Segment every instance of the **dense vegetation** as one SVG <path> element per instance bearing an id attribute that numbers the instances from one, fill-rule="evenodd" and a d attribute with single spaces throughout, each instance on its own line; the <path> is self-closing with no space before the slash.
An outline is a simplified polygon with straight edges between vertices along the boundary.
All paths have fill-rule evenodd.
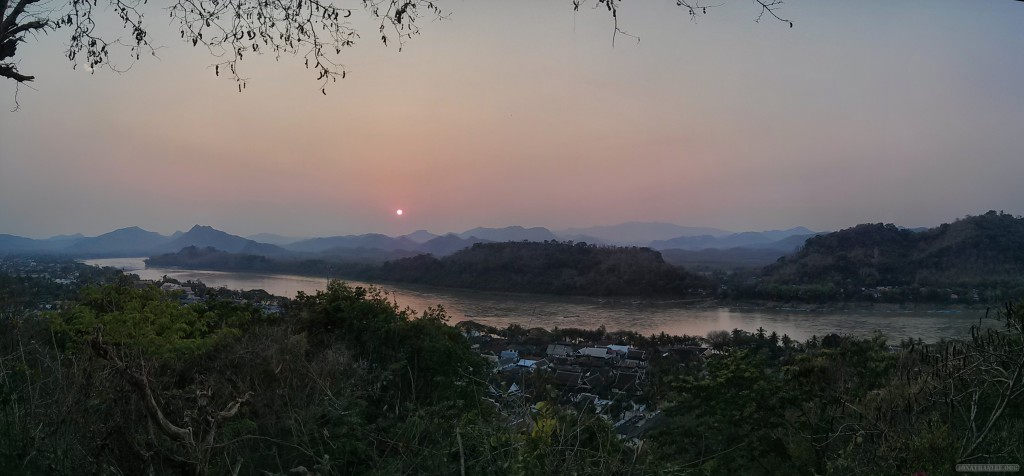
<path id="1" fill-rule="evenodd" d="M 763 331 L 714 332 L 705 337 L 642 336 L 626 332 L 508 328 L 499 332 L 512 343 L 550 339 L 582 339 L 617 342 L 651 350 L 646 403 L 666 416 L 658 428 L 639 440 L 619 438 L 604 418 L 564 400 L 550 382 L 539 380 L 525 399 L 512 403 L 489 399 L 489 367 L 438 308 L 419 313 L 397 308 L 385 293 L 332 282 L 327 290 L 291 300 L 280 313 L 265 313 L 257 303 L 208 296 L 204 301 L 183 305 L 178 296 L 119 276 L 111 284 L 86 286 L 56 312 L 39 312 L 31 301 L 0 319 L 0 474 L 711 474 L 954 474 L 955 463 L 1023 463 L 1024 454 L 1024 311 L 1007 305 L 1000 325 L 953 342 L 887 344 L 883 336 L 861 339 L 831 335 L 801 343 Z M 705 359 L 680 361 L 674 353 L 652 351 L 679 343 L 703 344 L 715 350 Z M 7 289 L 6 295 L 25 293 L 27 288 Z"/>
<path id="2" fill-rule="evenodd" d="M 897 302 L 922 301 L 991 303 L 1024 297 L 1024 218 L 992 211 L 983 215 L 969 217 L 921 232 L 903 229 L 891 224 L 867 224 L 810 238 L 797 253 L 767 267 L 754 279 L 747 278 L 747 284 L 734 286 L 735 296 L 808 301 L 878 300 Z"/>
<path id="3" fill-rule="evenodd" d="M 440 259 L 425 255 L 385 263 L 373 276 L 384 280 L 486 290 L 534 293 L 605 296 L 700 295 L 713 286 L 709 281 L 666 263 L 658 252 L 646 248 L 632 247 L 610 247 L 568 242 L 532 242 L 480 243 Z"/>
<path id="4" fill-rule="evenodd" d="M 147 266 L 166 267 L 179 267 L 193 269 L 204 269 L 225 271 L 294 274 L 324 276 L 338 276 L 357 277 L 366 275 L 379 263 L 368 261 L 363 257 L 355 261 L 339 260 L 282 258 L 278 257 L 272 258 L 261 255 L 241 253 L 232 253 L 209 247 L 200 248 L 195 246 L 188 246 L 177 252 L 154 256 L 146 259 Z"/>
<path id="5" fill-rule="evenodd" d="M 341 261 L 272 259 L 263 256 L 229 253 L 211 248 L 187 247 L 176 253 L 161 255 L 147 259 L 147 265 L 188 267 L 196 269 L 307 274 L 412 283 L 496 291 L 555 294 L 607 296 L 674 296 L 704 294 L 712 287 L 709 281 L 664 262 L 659 253 L 649 249 L 599 246 L 582 243 L 548 241 L 536 242 L 480 243 L 440 259 L 427 254 L 390 261 L 378 266 L 371 263 Z"/>

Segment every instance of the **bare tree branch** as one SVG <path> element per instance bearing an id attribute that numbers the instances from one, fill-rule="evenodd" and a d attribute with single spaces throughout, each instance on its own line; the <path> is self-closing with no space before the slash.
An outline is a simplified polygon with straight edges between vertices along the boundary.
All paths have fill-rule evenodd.
<path id="1" fill-rule="evenodd" d="M 248 80 L 240 71 L 240 64 L 247 55 L 270 54 L 277 60 L 286 55 L 302 57 L 305 68 L 311 69 L 323 95 L 328 85 L 346 77 L 348 71 L 341 59 L 344 50 L 355 45 L 361 37 L 349 19 L 359 13 L 376 22 L 380 41 L 385 45 L 395 44 L 400 52 L 406 41 L 420 33 L 419 25 L 425 18 L 447 19 L 435 0 L 360 0 L 356 8 L 338 6 L 331 0 L 173 0 L 166 10 L 172 23 L 177 25 L 181 40 L 195 47 L 202 47 L 217 60 L 211 66 L 216 76 L 224 75 L 236 82 L 239 92 L 245 90 Z M 69 28 L 71 32 L 65 55 L 77 67 L 80 61 L 91 73 L 102 67 L 118 72 L 125 71 L 145 54 L 156 55 L 143 11 L 148 0 L 81 0 L 68 0 L 64 8 L 53 10 L 41 5 L 42 0 L 20 0 L 11 8 L 11 0 L 0 0 L 0 43 L 7 53 L 0 58 L 15 58 L 15 47 L 25 33 Z M 594 8 L 607 11 L 612 21 L 612 46 L 620 34 L 640 41 L 639 37 L 624 30 L 619 21 L 620 0 L 572 0 L 574 10 L 591 1 Z M 97 18 L 112 11 L 127 34 L 121 38 L 97 30 Z M 783 0 L 752 0 L 761 9 L 756 21 L 768 15 L 792 26 L 792 22 L 777 14 Z M 676 6 L 684 9 L 693 20 L 720 5 L 707 5 L 698 0 L 675 0 Z M 31 81 L 34 77 L 19 73 L 15 63 L 0 63 L 0 76 L 20 82 Z M 117 64 L 111 54 L 114 50 L 128 51 L 128 65 Z"/>
<path id="2" fill-rule="evenodd" d="M 117 352 L 113 347 L 103 344 L 101 332 L 98 327 L 93 337 L 90 341 L 90 345 L 97 356 L 114 364 L 117 371 L 124 377 L 126 381 L 140 393 L 147 413 L 165 435 L 173 440 L 188 443 L 194 443 L 191 429 L 179 427 L 167 420 L 156 401 L 146 377 L 131 371 L 126 364 L 122 361 Z"/>

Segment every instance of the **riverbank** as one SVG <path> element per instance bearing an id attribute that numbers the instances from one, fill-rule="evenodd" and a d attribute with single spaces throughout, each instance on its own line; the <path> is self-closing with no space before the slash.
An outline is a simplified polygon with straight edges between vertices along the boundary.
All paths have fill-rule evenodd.
<path id="1" fill-rule="evenodd" d="M 613 304 L 648 305 L 653 303 L 692 306 L 699 309 L 726 308 L 745 310 L 768 310 L 784 312 L 805 312 L 809 313 L 846 312 L 914 313 L 918 312 L 941 313 L 983 312 L 989 308 L 998 308 L 998 303 L 907 302 L 901 303 L 875 302 L 863 300 L 851 301 L 812 302 L 735 299 L 716 297 L 679 298 L 675 296 L 660 294 L 625 296 L 591 296 L 525 292 L 498 290 L 485 290 L 470 288 L 374 279 L 369 279 L 362 273 L 330 272 L 277 272 L 270 270 L 238 270 L 213 266 L 182 267 L 174 266 L 160 266 L 146 269 L 179 270 L 183 272 L 202 271 L 248 275 L 255 277 L 289 276 L 327 280 L 332 279 L 373 284 L 386 287 L 403 286 L 439 291 L 450 291 L 464 293 L 482 293 L 494 295 L 524 296 L 575 299 L 595 299 L 599 302 Z M 145 258 L 123 258 L 113 260 L 142 260 Z M 84 260 L 88 262 L 101 260 Z"/>
<path id="2" fill-rule="evenodd" d="M 390 283 L 347 280 L 353 285 L 383 287 L 399 305 L 418 311 L 440 305 L 445 307 L 453 323 L 470 320 L 501 328 L 516 324 L 526 327 L 597 329 L 602 326 L 609 330 L 631 330 L 643 334 L 706 335 L 710 331 L 739 329 L 753 331 L 761 327 L 795 339 L 802 339 L 834 333 L 867 337 L 878 330 L 889 336 L 892 342 L 911 337 L 933 341 L 961 336 L 984 314 L 984 310 L 953 313 L 930 312 L 936 307 L 920 307 L 910 310 L 876 306 L 814 307 L 796 306 L 785 303 L 753 302 L 726 302 L 710 299 L 649 299 L 605 298 L 493 292 Z M 209 286 L 242 290 L 261 289 L 278 296 L 293 297 L 300 291 L 309 294 L 325 288 L 328 282 L 327 277 L 318 277 L 162 268 L 145 268 L 142 257 L 134 259 L 86 260 L 88 264 L 113 267 L 137 274 L 143 279 L 160 280 L 164 275 L 180 281 L 201 281 Z"/>

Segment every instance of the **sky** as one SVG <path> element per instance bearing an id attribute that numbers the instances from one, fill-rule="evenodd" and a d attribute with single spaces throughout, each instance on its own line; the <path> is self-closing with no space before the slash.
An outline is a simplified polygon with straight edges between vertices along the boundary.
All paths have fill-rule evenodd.
<path id="1" fill-rule="evenodd" d="M 250 79 L 241 95 L 232 81 L 214 75 L 211 55 L 180 42 L 174 28 L 154 19 L 151 36 L 161 49 L 122 72 L 73 70 L 63 53 L 66 29 L 19 46 L 20 69 L 38 80 L 17 90 L 18 112 L 13 82 L 0 80 L 0 233 L 37 237 L 77 232 L 92 236 L 129 225 L 167 234 L 200 223 L 238 234 L 269 232 L 292 236 L 460 231 L 479 226 L 544 226 L 555 229 L 638 221 L 659 221 L 740 231 L 803 227 L 830 231 L 870 221 L 925 227 L 994 209 L 1024 215 L 1024 4 L 1013 1 L 788 1 L 780 11 L 795 27 L 758 17 L 752 2 L 729 0 L 694 21 L 671 1 L 623 2 L 618 25 L 640 41 L 619 35 L 612 45 L 612 23 L 606 12 L 584 8 L 575 14 L 569 2 L 480 0 L 440 2 L 449 19 L 420 21 L 421 34 L 399 49 L 381 45 L 372 26 L 342 58 L 350 74 L 322 94 L 318 83 L 299 58 L 246 57 L 241 70 Z M 167 18 L 156 8 L 147 18 Z"/>

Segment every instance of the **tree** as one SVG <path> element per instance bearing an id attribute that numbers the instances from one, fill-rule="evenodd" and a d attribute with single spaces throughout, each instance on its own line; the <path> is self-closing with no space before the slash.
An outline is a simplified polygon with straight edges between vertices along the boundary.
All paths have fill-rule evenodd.
<path id="1" fill-rule="evenodd" d="M 932 389 L 929 395 L 930 400 L 944 410 L 956 432 L 955 450 L 957 463 L 971 463 L 1021 457 L 1021 422 L 1024 417 L 1024 333 L 1024 310 L 1021 303 L 1008 303 L 997 317 L 1004 326 L 985 329 L 979 324 L 971 327 L 970 340 L 947 342 L 925 349 L 924 361 L 930 364 L 931 375 L 925 375 Z"/>
<path id="2" fill-rule="evenodd" d="M 312 69 L 325 95 L 327 84 L 347 75 L 341 59 L 343 50 L 355 45 L 360 36 L 352 22 L 360 19 L 374 23 L 384 45 L 397 44 L 400 50 L 405 41 L 419 34 L 418 22 L 421 17 L 445 18 L 446 14 L 435 0 L 361 0 L 361 8 L 343 8 L 328 0 L 172 0 L 166 10 L 179 31 L 181 40 L 195 47 L 205 48 L 216 59 L 215 74 L 224 74 L 235 81 L 241 93 L 247 79 L 240 74 L 238 66 L 246 55 L 270 53 L 278 58 L 284 55 L 303 56 L 307 69 Z M 28 35 L 47 34 L 62 29 L 71 30 L 66 55 L 76 66 L 81 63 L 92 71 L 101 68 L 124 70 L 110 58 L 114 49 L 125 48 L 133 60 L 140 60 L 144 54 L 156 56 L 155 41 L 150 35 L 146 15 L 148 0 L 80 0 L 68 0 L 59 6 L 40 0 L 0 0 L 0 76 L 20 83 L 32 81 L 35 77 L 19 72 L 16 61 L 17 47 Z M 619 0 L 573 0 L 574 11 L 586 5 L 609 12 L 613 23 L 613 40 L 620 34 L 638 38 L 621 29 L 618 23 Z M 105 11 L 114 11 L 128 37 L 115 37 L 97 25 Z M 782 0 L 753 0 L 760 10 L 757 20 L 767 17 L 793 25 L 778 15 Z M 717 6 L 705 4 L 699 0 L 677 0 L 676 4 L 694 18 Z"/>

